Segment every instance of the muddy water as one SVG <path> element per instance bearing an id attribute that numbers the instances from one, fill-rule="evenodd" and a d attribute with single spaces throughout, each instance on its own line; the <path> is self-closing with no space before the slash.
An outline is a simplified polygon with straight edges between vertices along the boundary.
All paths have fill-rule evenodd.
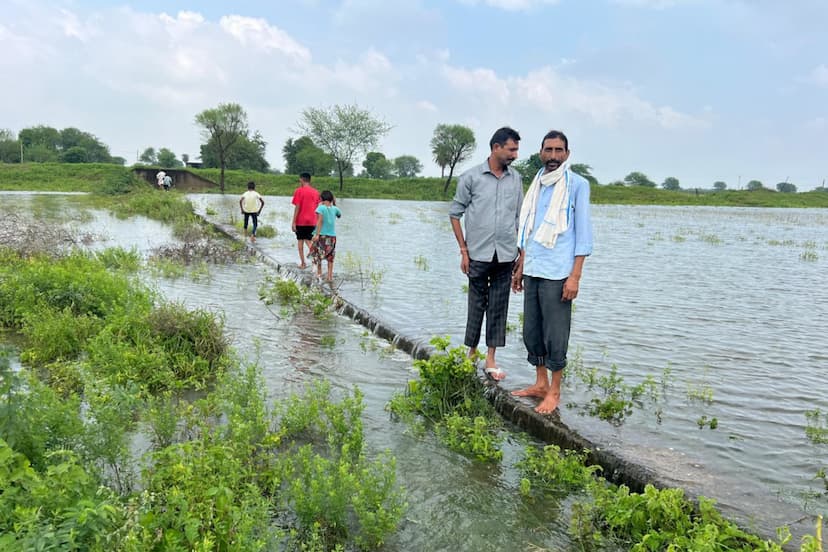
<path id="1" fill-rule="evenodd" d="M 812 444 L 805 436 L 805 410 L 828 410 L 828 293 L 824 285 L 828 267 L 828 210 L 627 206 L 595 206 L 593 210 L 596 241 L 595 253 L 586 263 L 572 334 L 572 349 L 581 351 L 584 366 L 607 374 L 613 365 L 628 384 L 637 384 L 650 374 L 659 381 L 668 367 L 666 394 L 656 403 L 646 402 L 618 426 L 584 415 L 584 408 L 595 394 L 570 377 L 560 418 L 585 436 L 655 469 L 679 483 L 743 510 L 747 517 L 771 518 L 791 503 L 812 513 L 828 511 L 828 498 L 814 474 L 828 463 L 828 446 Z M 424 339 L 434 335 L 450 335 L 454 343 L 462 343 L 466 298 L 457 249 L 448 223 L 446 203 L 343 199 L 338 202 L 344 214 L 338 225 L 337 287 L 343 296 L 374 313 L 405 334 Z M 268 197 L 263 219 L 278 230 L 276 238 L 259 240 L 257 247 L 283 263 L 297 262 L 297 252 L 289 224 L 292 208 L 287 197 Z M 512 389 L 530 382 L 533 374 L 524 357 L 519 328 L 520 296 L 513 296 L 509 320 L 515 328 L 498 360 L 510 374 L 504 385 Z M 237 220 L 237 197 L 192 196 L 198 210 L 217 222 Z M 698 428 L 701 416 L 718 421 L 717 429 Z"/>
<path id="2" fill-rule="evenodd" d="M 573 328 L 572 349 L 580 349 L 584 366 L 606 373 L 613 363 L 626 382 L 636 384 L 649 374 L 660 380 L 665 366 L 671 368 L 665 397 L 656 404 L 645 403 L 618 427 L 582 414 L 594 392 L 570 380 L 560 418 L 593 440 L 652 466 L 681 484 L 741 507 L 748 518 L 771 519 L 791 503 L 812 512 L 828 510 L 815 471 L 828 463 L 828 447 L 811 444 L 805 437 L 805 409 L 828 411 L 825 340 L 828 298 L 822 285 L 828 262 L 828 212 L 813 210 L 732 209 L 595 206 L 596 251 L 587 263 Z M 258 358 L 272 396 L 282 396 L 312 378 L 325 377 L 344 390 L 357 384 L 366 394 L 366 433 L 375 451 L 388 447 L 398 459 L 400 481 L 408 490 L 410 508 L 407 521 L 391 549 L 408 550 L 526 549 L 534 545 L 556 550 L 569 548 L 567 504 L 527 504 L 516 492 L 517 476 L 510 468 L 520 446 L 508 443 L 502 468 L 481 468 L 454 454 L 428 436 L 417 438 L 389 419 L 383 405 L 413 374 L 409 357 L 393 351 L 349 321 L 336 317 L 321 321 L 309 316 L 289 316 L 258 301 L 256 288 L 268 269 L 260 264 L 211 269 L 210 280 L 158 280 L 156 286 L 169 297 L 223 311 L 237 347 L 247 359 Z M 336 285 L 340 294 L 414 338 L 448 334 L 457 345 L 462 341 L 466 296 L 456 248 L 447 221 L 446 203 L 341 200 Z M 167 227 L 141 218 L 119 221 L 100 212 L 81 225 L 97 234 L 104 245 L 135 246 L 144 251 L 173 240 Z M 257 248 L 283 263 L 295 262 L 297 254 L 290 228 L 290 198 L 268 197 L 263 222 L 277 228 L 276 238 L 258 240 Z M 504 385 L 511 389 L 529 382 L 533 373 L 524 360 L 519 331 L 513 332 L 498 359 L 510 375 Z M 236 197 L 192 196 L 198 210 L 219 223 L 238 219 Z M 520 296 L 512 297 L 510 323 L 519 328 Z M 699 416 L 717 417 L 718 429 L 698 429 Z M 333 350 L 325 346 L 325 335 L 336 339 Z"/>

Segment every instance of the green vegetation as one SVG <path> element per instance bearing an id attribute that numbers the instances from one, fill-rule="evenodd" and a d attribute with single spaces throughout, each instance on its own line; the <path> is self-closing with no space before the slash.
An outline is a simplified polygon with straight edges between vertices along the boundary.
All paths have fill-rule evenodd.
<path id="1" fill-rule="evenodd" d="M 502 439 L 497 432 L 500 427 L 499 418 L 491 405 L 483 396 L 482 385 L 476 374 L 475 362 L 466 355 L 461 347 L 449 349 L 449 338 L 434 338 L 431 342 L 439 352 L 429 359 L 414 361 L 420 378 L 409 382 L 406 392 L 395 395 L 389 403 L 389 410 L 400 418 L 413 423 L 418 416 L 424 419 L 434 427 L 438 435 L 451 449 L 484 462 L 499 461 L 502 457 L 500 446 Z"/>
<path id="2" fill-rule="evenodd" d="M 129 271 L 135 267 L 133 253 L 119 250 L 51 257 L 36 255 L 25 258 L 7 248 L 0 251 L 0 328 L 20 333 L 22 371 L 11 372 L 6 354 L 0 354 L 0 536 L 2 550 L 346 550 L 378 548 L 396 529 L 406 508 L 402 492 L 395 484 L 395 460 L 386 453 L 370 460 L 365 453 L 361 416 L 364 402 L 358 389 L 337 400 L 323 382 L 270 408 L 256 367 L 241 368 L 229 351 L 220 318 L 211 313 L 163 301 L 138 283 Z M 132 445 L 137 431 L 146 431 L 151 447 L 139 458 Z M 178 391 L 193 386 L 205 389 L 192 403 Z"/>
<path id="3" fill-rule="evenodd" d="M 781 193 L 767 189 L 710 191 L 680 190 L 667 190 L 642 186 L 595 185 L 591 187 L 591 200 L 595 204 L 684 205 L 775 207 L 805 207 L 828 208 L 828 193 L 819 190 L 797 193 Z M 107 181 L 130 174 L 130 169 L 114 165 L 90 164 L 25 163 L 21 164 L 0 164 L 0 190 L 60 191 L 98 191 L 108 186 Z M 453 196 L 455 179 L 443 193 L 444 180 L 440 178 L 423 177 L 386 180 L 363 178 L 348 178 L 348 186 L 337 193 L 338 197 L 436 201 L 450 200 Z M 254 180 L 260 193 L 267 195 L 292 196 L 298 182 L 298 176 L 264 173 L 247 170 L 226 170 L 225 175 L 226 193 L 244 193 L 248 181 Z M 314 176 L 313 183 L 317 189 L 335 189 L 338 185 L 338 177 Z M 220 181 L 220 169 L 186 169 L 194 174 L 215 182 Z M 150 184 L 139 181 L 142 186 L 152 190 Z M 213 189 L 204 191 L 220 191 L 218 185 Z"/>
<path id="4" fill-rule="evenodd" d="M 828 444 L 828 413 L 822 413 L 819 408 L 805 412 L 806 422 L 806 427 L 805 431 L 806 435 L 811 442 L 817 444 Z"/>

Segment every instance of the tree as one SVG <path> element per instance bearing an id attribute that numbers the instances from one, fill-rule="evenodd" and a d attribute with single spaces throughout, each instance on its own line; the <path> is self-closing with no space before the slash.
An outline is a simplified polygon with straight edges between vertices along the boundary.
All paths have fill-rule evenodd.
<path id="1" fill-rule="evenodd" d="M 365 159 L 362 164 L 366 177 L 374 179 L 388 179 L 392 177 L 393 173 L 393 163 L 387 159 L 383 153 L 379 152 L 368 152 Z"/>
<path id="2" fill-rule="evenodd" d="M 163 167 L 168 168 L 174 168 L 182 166 L 182 162 L 178 160 L 174 152 L 173 152 L 167 148 L 162 148 L 158 150 L 157 159 L 157 164 Z"/>
<path id="3" fill-rule="evenodd" d="M 229 153 L 242 136 L 246 136 L 248 131 L 248 121 L 246 111 L 237 103 L 227 103 L 211 109 L 207 109 L 196 115 L 195 120 L 196 124 L 202 127 L 202 137 L 207 143 L 207 147 L 216 157 L 221 170 L 220 175 L 220 188 L 223 193 L 225 189 L 225 171 L 227 163 L 227 158 Z M 204 146 L 202 146 L 202 159 L 204 154 Z"/>
<path id="4" fill-rule="evenodd" d="M 746 188 L 747 190 L 752 191 L 760 190 L 764 188 L 763 183 L 760 181 L 756 180 L 752 180 L 747 183 Z"/>
<path id="5" fill-rule="evenodd" d="M 297 126 L 299 130 L 312 139 L 312 141 L 329 154 L 334 160 L 339 177 L 339 191 L 343 189 L 345 168 L 349 164 L 353 164 L 354 157 L 361 152 L 367 152 L 377 147 L 380 138 L 389 132 L 392 127 L 383 121 L 374 117 L 370 111 L 362 109 L 355 105 L 335 105 L 326 109 L 322 108 L 308 108 L 303 111 Z"/>
<path id="6" fill-rule="evenodd" d="M 60 142 L 60 132 L 54 128 L 41 125 L 40 126 L 23 129 L 19 132 L 19 138 L 23 145 L 25 151 L 36 145 L 40 145 L 53 152 L 57 152 Z"/>
<path id="7" fill-rule="evenodd" d="M 144 164 L 153 165 L 157 164 L 157 155 L 153 147 L 147 147 L 141 154 L 139 158 L 139 162 Z"/>
<path id="8" fill-rule="evenodd" d="M 713 183 L 713 188 L 718 191 L 722 191 L 726 190 L 727 186 L 726 182 L 721 181 L 717 181 Z"/>
<path id="9" fill-rule="evenodd" d="M 674 177 L 667 177 L 662 184 L 662 188 L 666 190 L 671 190 L 673 191 L 680 190 L 680 183 L 678 179 Z"/>
<path id="10" fill-rule="evenodd" d="M 286 164 L 285 173 L 299 175 L 303 172 L 307 172 L 313 175 L 320 175 L 325 176 L 330 175 L 333 171 L 335 162 L 333 158 L 314 144 L 312 139 L 306 136 L 303 136 L 295 140 L 289 138 L 283 147 L 283 154 Z"/>
<path id="11" fill-rule="evenodd" d="M 443 193 L 445 194 L 452 177 L 455 167 L 469 158 L 476 146 L 475 138 L 473 132 L 470 128 L 460 125 L 439 124 L 435 129 L 431 142 L 431 147 L 434 158 L 438 165 L 450 167 L 449 174 L 444 185 Z"/>
<path id="12" fill-rule="evenodd" d="M 80 146 L 73 146 L 65 150 L 61 155 L 61 161 L 65 163 L 84 163 L 88 162 L 88 153 L 86 149 Z"/>
<path id="13" fill-rule="evenodd" d="M 784 193 L 796 193 L 797 188 L 794 184 L 787 182 L 779 182 L 776 186 L 777 191 Z"/>
<path id="14" fill-rule="evenodd" d="M 228 152 L 225 160 L 227 169 L 246 170 L 261 172 L 267 172 L 269 165 L 265 158 L 266 143 L 257 131 L 250 139 L 246 135 L 240 136 Z M 201 146 L 201 157 L 204 168 L 217 168 L 221 166 L 220 159 L 216 156 L 217 149 L 212 140 Z"/>
<path id="15" fill-rule="evenodd" d="M 540 159 L 539 153 L 534 153 L 527 159 L 518 161 L 513 164 L 514 168 L 520 173 L 525 180 L 531 180 L 543 166 L 543 165 Z"/>
<path id="16" fill-rule="evenodd" d="M 72 148 L 81 148 L 85 150 L 85 162 L 94 163 L 105 163 L 110 162 L 111 158 L 108 147 L 101 142 L 98 138 L 91 134 L 73 127 L 68 127 L 60 131 L 60 137 L 59 148 L 64 157 Z"/>
<path id="17" fill-rule="evenodd" d="M 592 168 L 589 164 L 580 164 L 576 163 L 571 165 L 571 170 L 576 173 L 582 176 L 592 185 L 599 185 L 597 178 L 593 176 L 591 172 Z"/>
<path id="18" fill-rule="evenodd" d="M 410 178 L 415 177 L 422 171 L 423 167 L 420 161 L 415 156 L 409 155 L 403 155 L 393 159 L 394 168 L 396 175 L 401 178 Z"/>
<path id="19" fill-rule="evenodd" d="M 649 179 L 646 175 L 637 171 L 635 171 L 628 174 L 624 179 L 625 183 L 630 186 L 635 186 L 654 187 L 657 185 Z"/>

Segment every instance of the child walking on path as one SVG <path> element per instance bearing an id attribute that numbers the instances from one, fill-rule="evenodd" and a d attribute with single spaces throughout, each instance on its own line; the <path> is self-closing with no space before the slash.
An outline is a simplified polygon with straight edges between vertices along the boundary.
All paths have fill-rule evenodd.
<path id="1" fill-rule="evenodd" d="M 341 211 L 335 204 L 335 200 L 331 191 L 325 190 L 320 195 L 321 202 L 316 209 L 317 217 L 317 222 L 312 242 L 310 254 L 316 267 L 317 275 L 321 280 L 322 272 L 322 260 L 325 259 L 327 263 L 327 281 L 331 282 L 333 278 L 333 267 L 335 255 L 336 243 L 335 220 L 341 216 Z"/>
<path id="2" fill-rule="evenodd" d="M 247 187 L 247 191 L 243 193 L 239 201 L 240 206 L 244 219 L 243 225 L 245 236 L 247 235 L 248 223 L 250 218 L 252 218 L 252 230 L 251 241 L 255 243 L 258 220 L 258 216 L 261 212 L 264 206 L 264 201 L 261 195 L 255 191 L 255 182 L 249 181 Z"/>

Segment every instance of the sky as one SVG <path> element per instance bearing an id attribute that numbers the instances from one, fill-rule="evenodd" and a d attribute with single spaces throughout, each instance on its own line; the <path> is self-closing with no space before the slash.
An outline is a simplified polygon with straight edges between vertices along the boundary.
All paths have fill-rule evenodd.
<path id="1" fill-rule="evenodd" d="M 30 126 L 75 127 L 93 134 L 131 164 L 146 147 L 165 148 L 197 160 L 203 139 L 194 118 L 200 111 L 233 101 L 247 111 L 251 130 L 258 130 L 268 144 L 266 157 L 273 168 L 283 169 L 282 147 L 288 138 L 298 138 L 297 125 L 305 108 L 354 103 L 393 126 L 377 148 L 390 158 L 413 154 L 423 163 L 425 176 L 440 176 L 428 146 L 437 124 L 463 124 L 474 131 L 478 146 L 471 160 L 457 167 L 460 171 L 486 159 L 493 131 L 507 125 L 521 132 L 521 159 L 539 151 L 541 138 L 550 129 L 562 130 L 569 137 L 572 163 L 587 163 L 601 183 L 619 180 L 632 171 L 640 171 L 659 184 L 672 175 L 685 187 L 709 188 L 719 180 L 733 190 L 756 178 L 770 188 L 787 180 L 803 191 L 822 185 L 828 175 L 828 3 L 824 0 L 337 0 L 219 1 L 209 0 L 0 0 L 0 127 L 16 132 Z"/>

